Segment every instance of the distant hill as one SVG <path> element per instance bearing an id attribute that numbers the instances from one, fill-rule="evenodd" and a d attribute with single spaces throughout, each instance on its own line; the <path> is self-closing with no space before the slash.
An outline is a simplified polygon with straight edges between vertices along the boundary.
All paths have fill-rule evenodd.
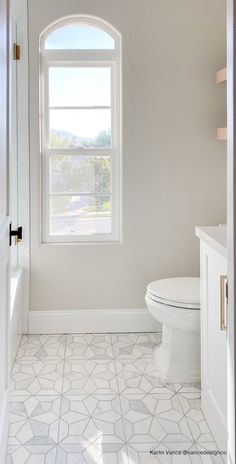
<path id="1" fill-rule="evenodd" d="M 76 135 L 66 131 L 54 129 L 51 129 L 50 132 L 52 137 L 57 137 L 62 141 L 68 140 L 69 143 L 70 141 L 72 145 L 79 146 L 90 146 L 93 140 L 94 139 L 88 138 L 83 138 L 76 136 Z"/>
<path id="2" fill-rule="evenodd" d="M 51 129 L 50 134 L 52 141 L 52 146 L 56 147 L 57 146 L 63 146 L 69 148 L 69 147 L 73 148 L 85 148 L 83 149 L 94 147 L 111 147 L 111 132 L 109 129 L 108 131 L 104 130 L 100 131 L 98 135 L 94 138 L 85 138 L 87 137 L 82 138 L 73 134 L 69 132 L 55 129 Z"/>

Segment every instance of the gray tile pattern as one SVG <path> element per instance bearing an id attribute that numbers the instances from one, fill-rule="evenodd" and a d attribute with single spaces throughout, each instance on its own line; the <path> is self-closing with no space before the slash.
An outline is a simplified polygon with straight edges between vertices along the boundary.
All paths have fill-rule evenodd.
<path id="1" fill-rule="evenodd" d="M 161 341 L 160 334 L 137 334 L 96 334 L 23 336 L 15 364 L 12 370 L 11 399 L 11 413 L 6 464 L 182 464 L 223 463 L 221 456 L 170 454 L 187 450 L 191 452 L 217 450 L 216 445 L 200 408 L 200 386 L 194 385 L 162 384 L 153 359 L 153 350 Z"/>

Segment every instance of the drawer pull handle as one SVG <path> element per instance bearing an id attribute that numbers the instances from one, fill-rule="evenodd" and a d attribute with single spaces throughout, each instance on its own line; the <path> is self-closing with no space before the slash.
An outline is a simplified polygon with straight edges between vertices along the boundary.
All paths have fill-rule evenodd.
<path id="1" fill-rule="evenodd" d="M 220 327 L 222 331 L 226 331 L 227 329 L 226 317 L 227 299 L 227 276 L 225 275 L 221 275 L 220 278 Z"/>

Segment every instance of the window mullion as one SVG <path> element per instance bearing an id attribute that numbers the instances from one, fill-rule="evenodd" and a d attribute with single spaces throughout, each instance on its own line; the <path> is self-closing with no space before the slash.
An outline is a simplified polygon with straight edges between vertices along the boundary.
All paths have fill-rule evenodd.
<path id="1" fill-rule="evenodd" d="M 102 149 L 92 148 L 87 150 L 85 149 L 61 148 L 47 148 L 44 150 L 44 154 L 48 157 L 49 156 L 55 155 L 62 156 L 84 156 L 93 157 L 100 156 L 104 157 L 108 156 L 110 157 L 114 156 L 115 150 L 112 148 L 100 148 Z"/>
<path id="2" fill-rule="evenodd" d="M 82 63 L 97 62 L 102 62 L 115 61 L 117 54 L 117 52 L 112 50 L 66 50 L 60 49 L 62 50 L 42 50 L 41 55 L 44 61 L 51 62 L 78 62 Z"/>
<path id="3" fill-rule="evenodd" d="M 111 105 L 109 106 L 49 106 L 49 110 L 111 110 Z"/>
<path id="4" fill-rule="evenodd" d="M 85 196 L 102 197 L 112 197 L 112 192 L 91 192 L 86 193 L 84 192 L 50 192 L 50 196 L 52 197 L 59 196 Z"/>

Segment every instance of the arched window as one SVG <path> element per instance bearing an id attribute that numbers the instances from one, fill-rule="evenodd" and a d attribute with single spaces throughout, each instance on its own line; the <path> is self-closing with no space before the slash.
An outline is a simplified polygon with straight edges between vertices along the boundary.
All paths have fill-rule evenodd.
<path id="1" fill-rule="evenodd" d="M 111 26 L 98 18 L 77 16 L 63 19 L 48 28 L 41 36 L 40 47 L 41 129 L 42 179 L 42 229 L 44 242 L 120 241 L 121 194 L 120 190 L 121 164 L 121 141 L 120 108 L 121 104 L 120 87 L 120 67 L 121 41 L 120 34 Z"/>

